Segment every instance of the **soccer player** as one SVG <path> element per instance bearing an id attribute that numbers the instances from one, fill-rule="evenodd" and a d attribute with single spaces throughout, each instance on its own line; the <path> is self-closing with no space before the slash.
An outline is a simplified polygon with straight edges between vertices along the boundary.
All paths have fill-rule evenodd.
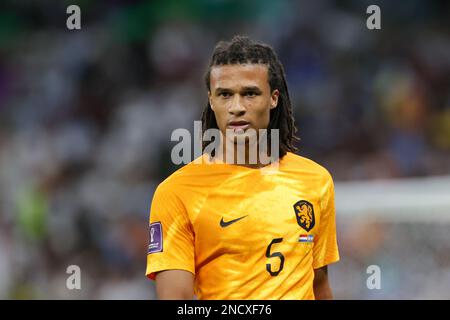
<path id="1" fill-rule="evenodd" d="M 286 299 L 331 299 L 332 295 L 327 274 L 327 265 L 339 261 L 339 256 L 336 238 L 334 192 L 333 180 L 328 171 L 313 161 L 295 154 L 295 126 L 283 67 L 272 48 L 265 44 L 255 42 L 246 37 L 236 36 L 229 42 L 219 42 L 215 49 L 205 78 L 209 99 L 202 116 L 202 131 L 215 128 L 222 132 L 220 146 L 214 154 L 202 153 L 202 163 L 192 162 L 177 170 L 158 186 L 153 197 L 150 214 L 149 243 L 146 276 L 156 281 L 156 291 L 159 299 Z M 234 157 L 223 157 L 238 145 L 235 138 L 251 129 L 279 129 L 277 171 L 263 175 L 260 169 L 266 166 L 259 161 L 251 164 L 246 156 L 244 164 L 237 164 Z M 224 142 L 232 139 L 232 149 Z M 251 145 L 248 138 L 245 143 L 246 149 Z"/>

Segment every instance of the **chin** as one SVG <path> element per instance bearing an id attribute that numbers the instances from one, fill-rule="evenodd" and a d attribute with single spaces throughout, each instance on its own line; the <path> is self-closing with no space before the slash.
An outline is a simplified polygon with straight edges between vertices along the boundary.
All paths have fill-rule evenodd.
<path id="1" fill-rule="evenodd" d="M 246 132 L 244 133 L 235 133 L 226 138 L 228 139 L 227 140 L 232 142 L 235 145 L 242 145 L 246 144 L 247 145 L 251 143 L 252 144 L 256 143 L 258 139 L 258 137 L 255 132 L 249 135 L 246 130 Z"/>

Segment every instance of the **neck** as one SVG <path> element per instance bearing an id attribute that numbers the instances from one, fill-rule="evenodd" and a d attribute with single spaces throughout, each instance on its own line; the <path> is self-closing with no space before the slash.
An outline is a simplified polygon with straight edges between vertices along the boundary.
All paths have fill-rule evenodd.
<path id="1" fill-rule="evenodd" d="M 239 165 L 255 169 L 264 167 L 271 164 L 266 162 L 261 161 L 262 155 L 259 153 L 262 152 L 259 147 L 257 142 L 252 142 L 254 143 L 247 142 L 240 144 L 234 143 L 228 139 L 224 139 L 222 135 L 219 146 L 215 149 L 216 151 L 214 157 L 214 159 L 227 164 Z M 266 157 L 270 156 L 270 151 L 269 154 L 265 153 Z"/>

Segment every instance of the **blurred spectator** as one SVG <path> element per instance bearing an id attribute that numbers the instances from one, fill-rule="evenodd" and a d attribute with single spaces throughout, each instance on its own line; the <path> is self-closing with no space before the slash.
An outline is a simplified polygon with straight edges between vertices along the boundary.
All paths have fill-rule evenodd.
<path id="1" fill-rule="evenodd" d="M 203 81 L 203 74 L 215 43 L 236 33 L 246 34 L 273 45 L 285 66 L 300 136 L 300 153 L 328 167 L 336 181 L 450 174 L 450 41 L 448 31 L 448 3 L 444 1 L 403 3 L 381 1 L 382 30 L 369 31 L 365 25 L 367 1 L 332 2 L 328 1 L 249 1 L 244 4 L 236 1 L 108 1 L 82 2 L 82 30 L 68 31 L 65 27 L 65 7 L 47 0 L 29 5 L 22 1 L 6 0 L 0 7 L 0 298 L 155 299 L 153 283 L 144 278 L 149 205 L 156 185 L 177 168 L 170 160 L 171 132 L 178 127 L 193 131 L 193 121 L 198 119 L 207 97 Z M 337 298 L 449 298 L 450 262 L 447 256 L 449 239 L 446 226 L 405 224 L 389 225 L 380 221 L 355 221 L 339 224 L 342 262 L 331 270 Z M 365 289 L 366 266 L 376 260 L 385 269 L 384 296 Z M 66 289 L 66 268 L 74 263 L 82 269 L 82 291 Z M 402 273 L 406 268 L 416 276 L 408 278 Z"/>

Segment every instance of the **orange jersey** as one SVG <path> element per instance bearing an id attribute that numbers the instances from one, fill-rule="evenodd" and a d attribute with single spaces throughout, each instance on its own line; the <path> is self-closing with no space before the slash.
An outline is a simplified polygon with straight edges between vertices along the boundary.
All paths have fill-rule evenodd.
<path id="1" fill-rule="evenodd" d="M 189 163 L 175 172 L 159 185 L 155 192 L 151 206 L 149 244 L 146 275 L 153 280 L 157 271 L 175 269 L 187 270 L 195 275 L 195 295 L 200 299 L 314 299 L 313 284 L 314 270 L 339 260 L 339 256 L 336 238 L 334 192 L 333 180 L 328 171 L 313 161 L 288 152 L 280 161 L 278 171 L 271 174 L 261 174 L 260 170 L 237 165 L 212 163 L 203 154 L 204 164 Z"/>

